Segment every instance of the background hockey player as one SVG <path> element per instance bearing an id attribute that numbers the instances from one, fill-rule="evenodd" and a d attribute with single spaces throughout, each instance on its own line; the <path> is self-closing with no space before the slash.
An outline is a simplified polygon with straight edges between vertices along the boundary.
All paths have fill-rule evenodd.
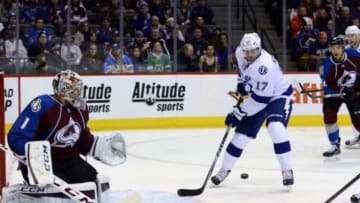
<path id="1" fill-rule="evenodd" d="M 325 59 L 320 67 L 320 76 L 323 82 L 323 85 L 325 97 L 323 103 L 324 122 L 329 141 L 331 145 L 330 149 L 323 153 L 323 157 L 331 157 L 340 153 L 340 143 L 339 128 L 337 124 L 337 114 L 341 105 L 345 103 L 350 115 L 353 126 L 359 136 L 360 132 L 360 116 L 358 112 L 360 111 L 360 98 L 357 94 L 360 90 L 358 75 L 360 68 L 360 58 L 354 49 L 345 49 L 345 40 L 341 37 L 334 37 L 331 41 L 330 48 L 331 56 Z M 343 95 L 339 97 L 326 97 L 326 95 L 337 94 L 340 93 Z M 353 139 L 346 142 L 346 144 L 351 145 L 358 141 Z"/>
<path id="2" fill-rule="evenodd" d="M 345 34 L 348 45 L 347 44 L 346 48 L 353 48 L 360 52 L 360 29 L 355 25 L 350 25 L 352 26 L 348 26 L 345 31 Z"/>
<path id="3" fill-rule="evenodd" d="M 79 155 L 90 155 L 108 165 L 117 165 L 125 161 L 126 156 L 125 151 L 125 146 L 120 148 L 114 144 L 124 144 L 122 137 L 118 132 L 105 137 L 94 136 L 90 131 L 87 125 L 89 118 L 85 100 L 82 96 L 83 82 L 78 74 L 70 70 L 66 70 L 57 73 L 52 82 L 54 93 L 53 95 L 45 94 L 34 98 L 25 108 L 18 117 L 10 130 L 8 134 L 8 143 L 10 148 L 20 157 L 26 157 L 25 145 L 36 140 L 47 140 L 51 145 L 51 152 L 53 173 L 68 183 L 81 183 L 91 181 L 95 181 L 97 177 L 97 173 L 96 169 L 83 159 Z M 24 179 L 28 184 L 31 173 L 28 173 L 29 166 L 20 163 L 20 168 Z"/>
<path id="4" fill-rule="evenodd" d="M 261 48 L 261 41 L 259 37 L 256 33 L 246 33 L 243 37 L 238 48 L 236 50 L 236 56 L 240 71 L 239 82 L 237 91 L 243 96 L 248 95 L 248 97 L 241 106 L 235 106 L 232 112 L 226 116 L 225 124 L 235 127 L 235 133 L 226 150 L 221 168 L 217 174 L 211 178 L 212 182 L 217 185 L 221 183 L 228 176 L 236 161 L 241 155 L 244 149 L 251 140 L 255 139 L 264 121 L 266 121 L 267 129 L 273 143 L 275 153 L 279 162 L 283 177 L 283 186 L 293 185 L 294 181 L 291 160 L 291 149 L 286 128 L 288 123 L 292 108 L 292 87 L 290 81 L 286 80 L 276 59 L 267 52 Z"/>

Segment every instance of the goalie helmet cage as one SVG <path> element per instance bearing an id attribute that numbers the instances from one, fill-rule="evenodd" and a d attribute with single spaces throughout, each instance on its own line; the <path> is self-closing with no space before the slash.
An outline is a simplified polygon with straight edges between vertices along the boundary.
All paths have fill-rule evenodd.
<path id="1" fill-rule="evenodd" d="M 0 89 L 3 92 L 0 97 L 0 109 L 1 107 L 0 114 L 0 144 L 5 144 L 5 105 L 5 97 L 4 78 L 4 72 L 0 72 Z M 0 151 L 0 198 L 1 200 L 2 192 L 2 188 L 5 186 L 6 182 L 6 162 L 5 158 L 6 158 L 5 154 L 6 153 L 1 150 Z"/>

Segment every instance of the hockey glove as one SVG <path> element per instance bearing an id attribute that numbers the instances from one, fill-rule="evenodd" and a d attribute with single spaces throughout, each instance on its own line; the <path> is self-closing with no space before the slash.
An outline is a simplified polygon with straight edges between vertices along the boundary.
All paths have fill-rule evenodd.
<path id="1" fill-rule="evenodd" d="M 239 106 L 235 106 L 233 109 L 233 111 L 227 115 L 225 121 L 225 125 L 233 127 L 235 127 L 239 125 L 241 120 L 245 115 L 246 117 L 246 112 L 243 112 Z"/>
<path id="2" fill-rule="evenodd" d="M 343 87 L 342 87 L 340 91 L 341 95 L 341 98 L 348 100 L 351 100 L 355 98 L 355 94 L 353 88 Z"/>

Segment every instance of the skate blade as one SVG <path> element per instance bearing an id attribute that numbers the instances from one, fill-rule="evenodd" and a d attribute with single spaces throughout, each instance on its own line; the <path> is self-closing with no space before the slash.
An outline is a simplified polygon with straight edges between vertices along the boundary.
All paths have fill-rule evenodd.
<path id="1" fill-rule="evenodd" d="M 292 186 L 294 185 L 285 185 L 284 187 L 284 191 L 287 192 L 292 192 L 293 188 Z"/>
<path id="2" fill-rule="evenodd" d="M 323 157 L 323 161 L 326 162 L 333 162 L 340 161 L 341 160 L 339 156 L 337 155 L 335 155 L 331 157 Z"/>
<path id="3" fill-rule="evenodd" d="M 345 148 L 348 149 L 360 149 L 360 144 L 356 144 L 352 145 L 345 145 Z"/>

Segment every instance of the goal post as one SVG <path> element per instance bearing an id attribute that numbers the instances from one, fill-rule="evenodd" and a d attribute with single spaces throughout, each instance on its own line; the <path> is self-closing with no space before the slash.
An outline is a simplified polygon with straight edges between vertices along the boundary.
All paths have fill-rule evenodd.
<path id="1" fill-rule="evenodd" d="M 5 137 L 6 139 L 5 132 L 5 97 L 4 76 L 4 72 L 0 72 L 0 90 L 2 90 L 2 92 L 0 95 L 0 144 L 6 145 L 5 144 Z M 6 184 L 6 156 L 4 151 L 0 150 L 0 196 L 2 196 L 2 189 Z"/>

